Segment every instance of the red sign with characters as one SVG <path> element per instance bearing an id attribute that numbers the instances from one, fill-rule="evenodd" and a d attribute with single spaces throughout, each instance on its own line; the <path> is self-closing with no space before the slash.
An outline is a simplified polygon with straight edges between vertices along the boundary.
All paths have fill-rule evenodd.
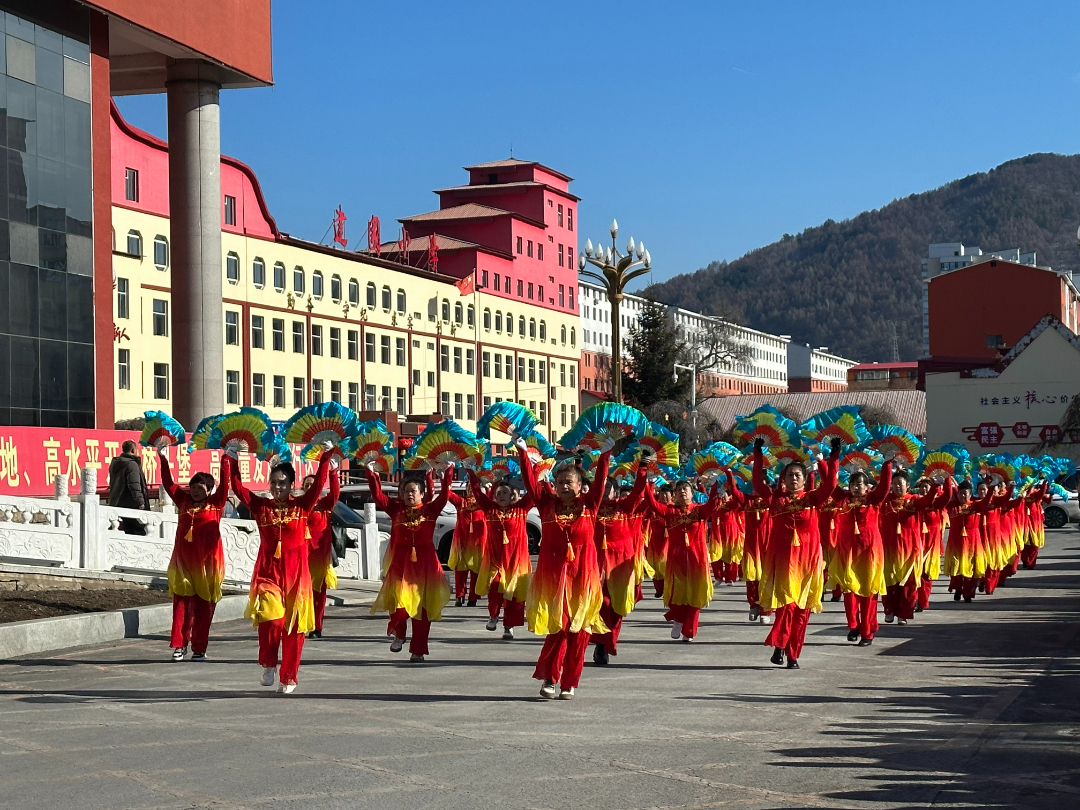
<path id="1" fill-rule="evenodd" d="M 0 426 L 0 495 L 47 496 L 54 494 L 54 476 L 67 476 L 71 495 L 78 494 L 82 484 L 82 468 L 98 469 L 97 487 L 99 491 L 107 490 L 109 462 L 120 453 L 121 444 L 128 439 L 138 442 L 139 432 Z M 203 450 L 191 453 L 183 446 L 168 448 L 167 453 L 175 478 L 180 483 L 186 483 L 195 472 L 210 472 L 216 480 L 220 478 L 221 450 Z M 249 454 L 242 454 L 237 461 L 241 479 L 255 491 L 268 489 L 269 465 Z M 136 452 L 141 456 L 143 470 L 149 486 L 160 484 L 160 468 L 156 451 L 138 445 Z M 316 463 L 300 462 L 294 459 L 298 479 L 315 471 Z M 293 449 L 294 457 L 301 448 L 296 445 Z"/>

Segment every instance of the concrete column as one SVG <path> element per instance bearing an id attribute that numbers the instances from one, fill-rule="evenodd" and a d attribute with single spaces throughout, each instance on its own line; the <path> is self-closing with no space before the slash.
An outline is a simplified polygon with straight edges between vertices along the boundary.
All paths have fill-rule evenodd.
<path id="1" fill-rule="evenodd" d="M 213 66 L 193 60 L 180 60 L 168 65 L 167 90 L 172 271 L 172 392 L 173 414 L 187 429 L 193 429 L 203 417 L 221 412 L 224 406 L 222 280 L 219 83 Z"/>

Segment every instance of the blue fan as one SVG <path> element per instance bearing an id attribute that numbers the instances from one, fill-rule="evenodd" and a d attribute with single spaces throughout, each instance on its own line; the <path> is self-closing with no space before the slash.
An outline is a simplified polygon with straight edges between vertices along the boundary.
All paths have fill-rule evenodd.
<path id="1" fill-rule="evenodd" d="M 594 450 L 600 449 L 609 437 L 616 442 L 629 438 L 637 439 L 643 436 L 649 423 L 647 418 L 638 410 L 622 404 L 604 402 L 594 405 L 583 412 L 576 423 L 560 440 L 560 445 L 569 450 L 582 447 Z"/>
<path id="2" fill-rule="evenodd" d="M 140 439 L 140 445 L 151 447 L 162 447 L 181 444 L 186 441 L 186 434 L 181 424 L 163 411 L 146 411 L 145 416 L 145 423 Z"/>
<path id="3" fill-rule="evenodd" d="M 488 407 L 477 422 L 477 436 L 484 439 L 490 439 L 490 433 L 492 429 L 502 433 L 509 434 L 517 433 L 524 436 L 534 430 L 539 423 L 538 419 L 532 411 L 524 406 L 512 401 L 505 401 L 495 403 Z"/>

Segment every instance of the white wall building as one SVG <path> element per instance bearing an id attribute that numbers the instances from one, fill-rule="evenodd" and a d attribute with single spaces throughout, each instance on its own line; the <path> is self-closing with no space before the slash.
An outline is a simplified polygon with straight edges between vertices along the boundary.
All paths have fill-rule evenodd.
<path id="1" fill-rule="evenodd" d="M 848 370 L 858 363 L 828 352 L 828 347 L 811 348 L 808 344 L 790 343 L 788 347 L 788 384 L 790 392 L 838 392 L 847 390 Z"/>

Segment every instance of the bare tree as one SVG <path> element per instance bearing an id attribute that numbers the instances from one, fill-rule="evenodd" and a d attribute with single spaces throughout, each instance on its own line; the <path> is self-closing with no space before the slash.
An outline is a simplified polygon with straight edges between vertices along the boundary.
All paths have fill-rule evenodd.
<path id="1" fill-rule="evenodd" d="M 710 316 L 703 328 L 694 330 L 687 338 L 687 350 L 700 370 L 735 370 L 740 366 L 752 365 L 752 353 L 748 343 L 739 339 L 737 325 L 721 317 Z"/>

